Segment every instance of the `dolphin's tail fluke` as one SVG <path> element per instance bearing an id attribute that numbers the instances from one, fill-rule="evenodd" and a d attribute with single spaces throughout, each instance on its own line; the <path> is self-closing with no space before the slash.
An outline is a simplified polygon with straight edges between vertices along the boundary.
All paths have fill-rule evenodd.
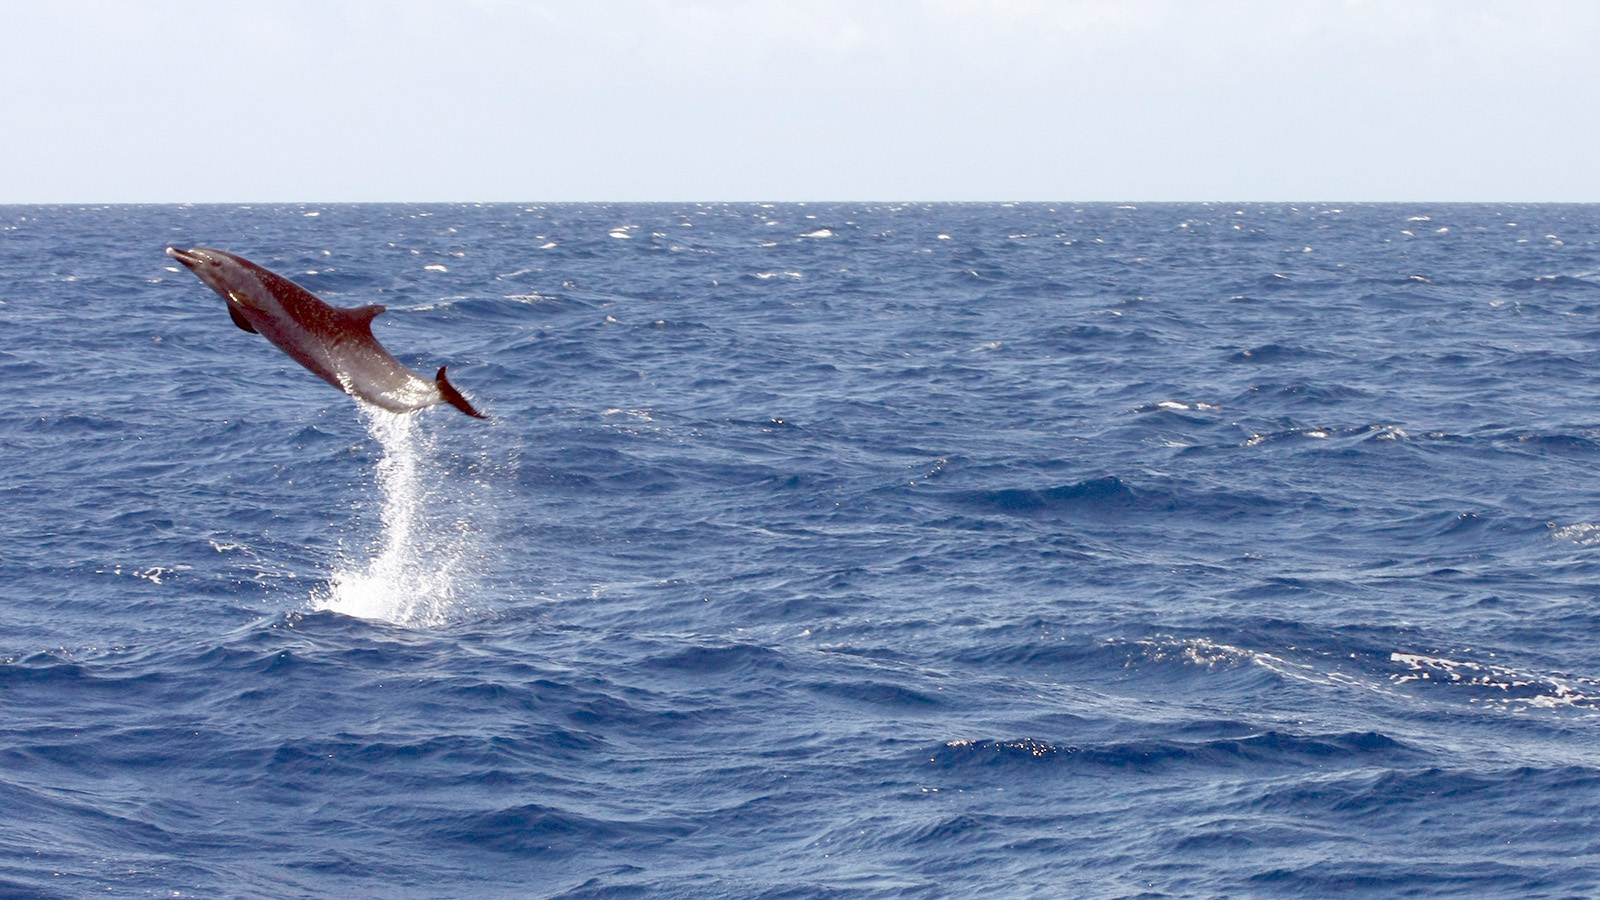
<path id="1" fill-rule="evenodd" d="M 469 402 L 446 378 L 446 367 L 441 367 L 438 371 L 435 382 L 445 401 L 468 415 L 479 418 L 488 418 L 475 409 Z"/>

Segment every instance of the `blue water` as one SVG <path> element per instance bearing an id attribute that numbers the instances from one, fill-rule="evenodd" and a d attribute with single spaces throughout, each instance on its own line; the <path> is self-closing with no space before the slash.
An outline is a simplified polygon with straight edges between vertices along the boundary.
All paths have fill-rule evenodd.
<path id="1" fill-rule="evenodd" d="M 680 205 L 0 207 L 0 364 L 8 390 L 0 446 L 0 896 L 317 898 L 1588 897 L 1600 890 L 1600 208 L 1583 206 Z M 290 276 L 335 305 L 386 304 L 377 336 L 419 372 L 443 364 L 491 422 L 439 407 L 406 418 L 365 410 L 230 321 L 221 300 L 161 253 L 168 244 L 224 247 Z"/>

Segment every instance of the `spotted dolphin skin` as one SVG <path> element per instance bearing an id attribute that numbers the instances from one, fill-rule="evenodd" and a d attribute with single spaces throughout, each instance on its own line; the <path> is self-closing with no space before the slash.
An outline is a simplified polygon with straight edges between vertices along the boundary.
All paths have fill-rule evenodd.
<path id="1" fill-rule="evenodd" d="M 447 380 L 442 366 L 432 382 L 409 370 L 381 346 L 371 331 L 371 322 L 386 309 L 379 304 L 353 308 L 334 308 L 286 278 L 231 253 L 197 246 L 184 251 L 170 246 L 165 253 L 188 268 L 225 300 L 234 324 L 245 331 L 261 334 L 293 359 L 341 391 L 383 409 L 401 414 L 446 402 L 469 415 L 485 419 Z"/>

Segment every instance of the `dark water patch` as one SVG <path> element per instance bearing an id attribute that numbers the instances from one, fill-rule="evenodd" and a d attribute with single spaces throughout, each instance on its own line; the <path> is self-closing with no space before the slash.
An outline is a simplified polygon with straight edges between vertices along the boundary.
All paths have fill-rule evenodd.
<path id="1" fill-rule="evenodd" d="M 1123 668 L 1126 662 L 1126 654 L 1106 642 L 1083 635 L 1054 633 L 1060 628 L 1052 629 L 1041 624 L 1035 624 L 1024 627 L 1012 626 L 981 635 L 957 657 L 962 663 L 991 670 L 1001 666 L 1022 668 L 1064 677 L 1081 677 L 1085 673 L 1097 670 L 1114 670 Z"/>
<path id="2" fill-rule="evenodd" d="M 1249 876 L 1248 884 L 1296 895 L 1311 896 L 1370 896 L 1389 895 L 1405 890 L 1419 878 L 1425 878 L 1437 896 L 1448 896 L 1462 891 L 1524 896 L 1539 896 L 1549 887 L 1549 881 L 1536 872 L 1512 863 L 1462 860 L 1458 862 L 1420 865 L 1385 863 L 1357 867 L 1337 860 L 1327 860 L 1314 866 L 1275 868 Z"/>
<path id="3" fill-rule="evenodd" d="M 115 417 L 69 413 L 44 415 L 22 421 L 23 430 L 44 434 L 111 434 L 126 430 L 130 424 L 127 420 Z"/>
<path id="4" fill-rule="evenodd" d="M 943 705 L 936 695 L 889 682 L 877 680 L 859 680 L 855 681 L 819 682 L 807 685 L 811 691 L 823 697 L 883 707 L 914 709 L 934 708 Z"/>
<path id="5" fill-rule="evenodd" d="M 1513 279 L 1502 284 L 1505 289 L 1515 291 L 1567 291 L 1574 290 L 1583 291 L 1600 290 L 1600 283 L 1588 279 L 1565 275 L 1543 275 Z"/>
<path id="6" fill-rule="evenodd" d="M 1444 509 L 1420 513 L 1377 526 L 1382 532 L 1399 539 L 1420 539 L 1433 538 L 1468 537 L 1490 527 L 1493 516 L 1489 511 L 1463 511 Z"/>
<path id="7" fill-rule="evenodd" d="M 666 887 L 655 885 L 619 882 L 614 876 L 608 875 L 591 878 L 576 886 L 551 896 L 552 900 L 605 900 L 657 896 Z M 628 877 L 645 870 L 636 867 L 627 866 L 618 868 Z M 682 882 L 676 882 L 680 886 L 687 886 Z"/>
<path id="8" fill-rule="evenodd" d="M 1359 387 L 1336 383 L 1299 381 L 1282 383 L 1260 383 L 1250 385 L 1248 389 L 1232 398 L 1227 404 L 1228 408 L 1248 408 L 1259 405 L 1263 400 L 1293 406 L 1306 405 L 1337 406 L 1371 397 L 1371 392 Z"/>
<path id="9" fill-rule="evenodd" d="M 1280 272 L 1275 272 L 1258 277 L 1255 281 L 1255 287 L 1261 290 L 1273 292 L 1289 291 L 1297 287 L 1295 279 L 1288 275 Z"/>
<path id="10" fill-rule="evenodd" d="M 345 436 L 320 427 L 315 425 L 309 425 L 297 431 L 292 440 L 297 446 L 303 448 L 315 444 L 324 444 L 344 440 Z"/>
<path id="11" fill-rule="evenodd" d="M 1118 328 L 1086 324 L 1080 324 L 1049 329 L 1030 339 L 1027 343 L 1050 352 L 1072 354 L 1102 354 L 1108 345 L 1118 346 L 1129 352 L 1154 347 L 1160 342 L 1149 333 L 1139 328 Z"/>
<path id="12" fill-rule="evenodd" d="M 1583 794 L 1593 789 L 1599 776 L 1590 768 L 1571 766 L 1552 768 L 1522 766 L 1499 772 L 1478 772 L 1438 766 L 1400 766 L 1388 771 L 1351 771 L 1346 777 L 1315 786 L 1277 786 L 1249 805 L 1260 812 L 1321 808 L 1342 818 L 1387 813 L 1399 818 L 1415 816 L 1419 807 L 1427 807 L 1440 800 L 1451 801 L 1463 809 L 1515 808 L 1518 793 L 1531 790 L 1545 792 L 1553 789 Z M 1571 798 L 1560 801 L 1550 813 L 1571 805 Z"/>
<path id="13" fill-rule="evenodd" d="M 1135 502 L 1134 492 L 1116 476 L 1106 476 L 1072 484 L 1042 489 L 1001 489 L 983 492 L 972 492 L 961 497 L 966 504 L 976 508 L 1016 514 L 1032 514 L 1044 512 L 1079 512 L 1087 514 L 1112 514 L 1132 509 Z"/>
<path id="14" fill-rule="evenodd" d="M 941 770 L 958 771 L 974 769 L 1028 770 L 1039 766 L 1114 770 L 1151 771 L 1176 767 L 1207 771 L 1242 768 L 1258 771 L 1261 767 L 1320 768 L 1328 765 L 1355 766 L 1382 761 L 1390 765 L 1416 756 L 1416 752 L 1390 737 L 1373 732 L 1343 733 L 1307 736 L 1268 731 L 1231 738 L 1200 741 L 1144 740 L 1107 743 L 1058 744 L 1033 738 L 1008 740 L 954 741 L 927 753 L 928 765 Z"/>
<path id="15" fill-rule="evenodd" d="M 1321 355 L 1308 349 L 1273 343 L 1269 343 L 1238 350 L 1228 356 L 1227 361 L 1235 363 L 1266 364 L 1280 364 L 1298 362 L 1316 358 Z"/>
<path id="16" fill-rule="evenodd" d="M 540 858 L 585 851 L 636 852 L 651 851 L 693 833 L 693 826 L 666 817 L 606 818 L 586 815 L 558 807 L 534 803 L 509 806 L 483 813 L 444 813 L 430 820 L 408 823 L 407 828 L 427 835 L 431 838 L 522 858 Z"/>
<path id="17" fill-rule="evenodd" d="M 647 664 L 651 668 L 680 675 L 699 676 L 762 671 L 783 671 L 786 667 L 783 656 L 775 650 L 751 645 L 728 645 L 730 646 L 689 647 L 665 656 L 650 659 Z"/>
<path id="18" fill-rule="evenodd" d="M 23 878 L 16 880 L 0 875 L 0 896 L 22 900 L 66 900 L 80 896 L 79 891 L 89 886 L 70 886 L 70 881 L 78 881 L 83 879 L 69 879 L 69 885 L 59 885 L 51 882 L 61 882 L 60 873 L 50 873 L 48 880 L 42 875 L 36 879 Z"/>
<path id="19" fill-rule="evenodd" d="M 1042 489 L 1017 488 L 952 492 L 950 496 L 959 506 L 972 511 L 1031 517 L 1074 517 L 1088 519 L 1111 519 L 1148 515 L 1182 515 L 1228 519 L 1272 514 L 1278 503 L 1269 497 L 1261 495 L 1239 495 L 1192 485 L 1154 484 L 1132 487 L 1116 476 L 1103 477 Z"/>
<path id="20" fill-rule="evenodd" d="M 1600 443 L 1593 434 L 1551 433 L 1528 433 L 1516 435 L 1514 439 L 1522 447 L 1531 449 L 1535 452 L 1555 455 L 1590 456 L 1600 450 Z"/>

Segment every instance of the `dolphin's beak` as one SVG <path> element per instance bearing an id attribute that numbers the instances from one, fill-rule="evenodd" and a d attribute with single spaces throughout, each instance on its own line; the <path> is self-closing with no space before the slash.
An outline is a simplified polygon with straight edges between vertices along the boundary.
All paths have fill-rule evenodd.
<path id="1" fill-rule="evenodd" d="M 188 267 L 192 269 L 200 264 L 200 260 L 186 251 L 180 250 L 178 248 L 169 246 L 165 252 L 167 256 L 176 260 Z"/>

